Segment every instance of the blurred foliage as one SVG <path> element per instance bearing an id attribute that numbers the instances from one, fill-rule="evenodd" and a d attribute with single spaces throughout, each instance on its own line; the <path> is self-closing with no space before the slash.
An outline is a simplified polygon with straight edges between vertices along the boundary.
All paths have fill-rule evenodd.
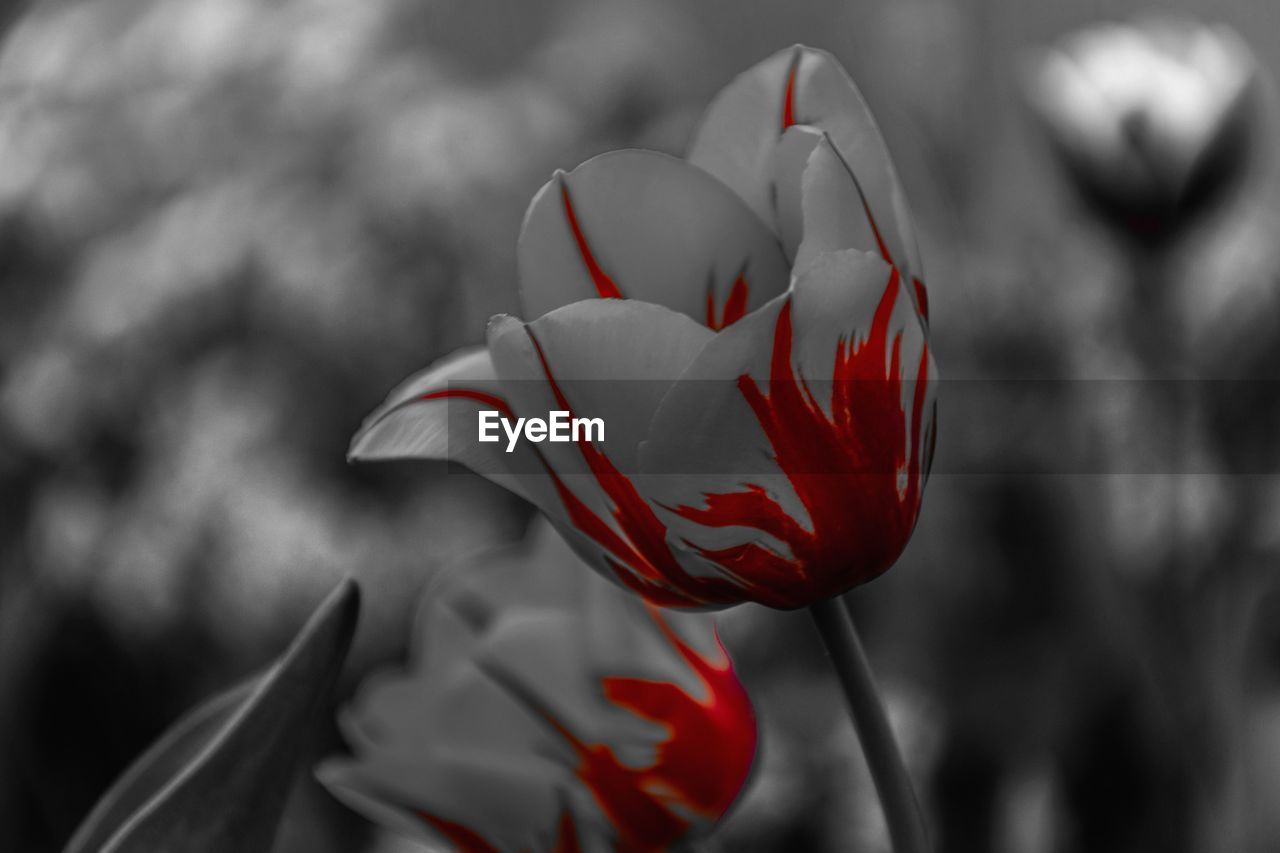
<path id="1" fill-rule="evenodd" d="M 368 595 L 344 689 L 373 662 L 400 654 L 416 594 L 439 566 L 476 545 L 517 537 L 526 509 L 474 477 L 433 466 L 346 467 L 344 446 L 361 419 L 401 377 L 461 343 L 478 341 L 490 313 L 515 310 L 513 244 L 527 200 L 552 170 L 624 144 L 680 151 L 706 98 L 738 69 L 795 40 L 831 49 L 858 79 L 883 126 L 922 228 L 938 361 L 946 379 L 1141 377 L 1127 334 L 1145 315 L 1131 296 L 1132 261 L 1073 202 L 1017 100 L 1020 51 L 1084 22 L 1129 11 L 1130 3 L 1057 4 L 1046 0 L 804 0 L 743 6 L 731 1 L 280 0 L 52 0 L 17 14 L 0 53 L 0 850 L 56 851 L 114 777 L 188 705 L 249 672 L 291 636 L 310 605 L 343 574 L 357 575 Z M 940 470 L 992 470 L 1011 458 L 1032 474 L 935 475 L 915 540 L 899 566 L 853 599 L 934 824 L 940 851 L 1274 849 L 1280 840 L 1280 595 L 1273 580 L 1280 545 L 1274 433 L 1228 382 L 1190 402 L 1181 441 L 1198 460 L 1253 459 L 1257 476 L 1035 476 L 1063 468 L 1034 403 L 990 416 L 941 404 Z M 757 779 L 716 842 L 722 849 L 887 849 L 874 797 L 813 631 L 802 615 L 739 609 L 725 615 L 725 633 L 762 711 L 763 744 Z M 1258 163 L 1245 191 L 1164 259 L 1162 278 L 1192 375 L 1274 381 L 1280 357 L 1280 216 L 1270 164 Z M 277 851 L 357 850 L 362 824 L 312 784 L 294 791 Z M 1068 427 L 1115 457 L 1137 452 L 1161 422 L 1150 412 L 1081 406 Z M 1225 20 L 1249 37 L 1278 31 L 1280 8 L 1265 0 L 1162 4 Z M 1263 67 L 1280 68 L 1280 41 L 1252 44 Z M 370 836 L 368 850 L 407 851 L 403 841 Z"/>

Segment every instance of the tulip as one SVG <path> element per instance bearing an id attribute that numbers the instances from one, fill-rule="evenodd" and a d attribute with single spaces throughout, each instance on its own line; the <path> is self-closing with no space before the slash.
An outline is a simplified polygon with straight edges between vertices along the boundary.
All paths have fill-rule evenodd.
<path id="1" fill-rule="evenodd" d="M 1186 425 L 1190 418 L 1187 378 L 1192 375 L 1186 307 L 1178 297 L 1178 239 L 1244 178 L 1259 126 L 1261 81 L 1257 63 L 1242 38 L 1228 27 L 1165 15 L 1092 27 L 1065 37 L 1055 48 L 1041 52 L 1029 66 L 1027 95 L 1065 169 L 1092 212 L 1124 238 L 1120 245 L 1130 269 L 1126 300 L 1115 313 L 1136 362 L 1148 380 L 1163 380 L 1145 385 L 1142 407 L 1158 425 Z M 1183 488 L 1177 477 L 1165 481 L 1167 495 L 1158 490 L 1144 501 L 1171 513 Z M 1166 451 L 1178 459 L 1184 452 L 1180 438 Z M 1183 551 L 1175 528 L 1170 550 L 1175 555 Z"/>
<path id="2" fill-rule="evenodd" d="M 351 445 L 352 459 L 428 458 L 457 460 L 537 505 L 589 565 L 653 603 L 669 607 L 717 608 L 753 601 L 777 608 L 809 607 L 834 660 L 899 852 L 927 849 L 918 806 L 853 625 L 837 596 L 882 574 L 898 559 L 916 523 L 934 446 L 936 371 L 928 344 L 927 299 L 914 227 L 885 144 L 857 89 L 830 54 L 797 46 L 750 68 L 713 99 L 685 160 L 639 149 L 606 153 L 552 179 L 534 198 L 526 214 L 517 251 L 521 303 L 530 321 L 499 315 L 488 327 L 487 345 L 458 352 L 403 383 L 367 420 Z M 556 413 L 603 422 L 606 440 L 518 444 L 479 441 L 477 422 L 485 410 L 515 422 Z"/>
<path id="3" fill-rule="evenodd" d="M 829 599 L 880 575 L 899 557 L 917 520 L 933 446 L 936 371 L 927 342 L 927 303 L 915 233 L 893 166 L 871 115 L 843 69 L 826 53 L 797 47 L 769 58 L 731 83 L 709 106 L 686 160 L 640 150 L 610 152 L 554 177 L 532 200 L 518 243 L 520 297 L 529 322 L 505 315 L 490 321 L 486 348 L 466 348 L 397 387 L 352 441 L 352 459 L 416 458 L 453 458 L 537 504 L 590 565 L 657 604 L 680 607 L 722 607 L 750 601 L 791 609 Z M 508 446 L 477 441 L 478 413 L 489 410 L 513 419 L 563 411 L 604 422 L 607 441 Z"/>
<path id="4" fill-rule="evenodd" d="M 704 837 L 731 806 L 748 779 L 758 735 L 752 707 L 707 614 L 665 613 L 584 570 L 563 540 L 542 522 L 525 545 L 470 560 L 423 600 L 410 671 L 372 677 L 341 720 L 355 757 L 332 760 L 321 768 L 320 777 L 335 795 L 374 820 L 429 841 L 450 843 L 463 851 L 660 851 Z"/>
<path id="5" fill-rule="evenodd" d="M 1220 199 L 1242 177 L 1257 115 L 1257 66 L 1245 42 L 1230 29 L 1162 15 L 1124 24 L 1104 24 L 1075 33 L 1036 57 L 1029 66 L 1027 99 L 1041 120 L 1058 155 L 1085 201 L 1107 222 L 1139 242 L 1159 242 L 1174 236 Z"/>

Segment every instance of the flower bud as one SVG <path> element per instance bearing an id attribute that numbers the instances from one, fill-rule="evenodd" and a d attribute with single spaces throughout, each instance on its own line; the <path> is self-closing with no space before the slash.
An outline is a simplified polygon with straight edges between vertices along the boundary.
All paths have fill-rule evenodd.
<path id="1" fill-rule="evenodd" d="M 1127 23 L 1104 24 L 1073 33 L 1036 57 L 1029 70 L 1026 88 L 1029 104 L 1041 119 L 1054 148 L 1083 199 L 1101 219 L 1141 243 L 1159 243 L 1176 235 L 1236 185 L 1244 172 L 1257 114 L 1257 66 L 1249 49 L 1234 30 L 1161 15 Z"/>
<path id="2" fill-rule="evenodd" d="M 355 758 L 331 761 L 321 769 L 321 778 L 336 796 L 373 819 L 411 835 L 470 851 L 657 851 L 688 843 L 712 830 L 747 782 L 757 743 L 754 711 L 707 614 L 663 612 L 590 572 L 546 522 L 540 522 L 526 547 L 473 559 L 426 595 L 409 671 L 370 678 L 341 722 Z"/>

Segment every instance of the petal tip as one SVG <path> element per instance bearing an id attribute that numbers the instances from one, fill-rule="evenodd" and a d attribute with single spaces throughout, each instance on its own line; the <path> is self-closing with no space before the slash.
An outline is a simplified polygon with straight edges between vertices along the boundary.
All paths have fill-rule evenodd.
<path id="1" fill-rule="evenodd" d="M 389 413 L 380 409 L 369 416 L 361 427 L 351 438 L 345 457 L 348 464 L 353 464 L 368 461 L 373 457 L 368 452 L 369 439 L 377 428 Z"/>
<path id="2" fill-rule="evenodd" d="M 522 326 L 527 325 L 522 319 L 514 315 L 508 314 L 498 314 L 491 316 L 486 326 L 486 332 L 487 336 L 491 336 L 510 327 L 514 324 Z"/>

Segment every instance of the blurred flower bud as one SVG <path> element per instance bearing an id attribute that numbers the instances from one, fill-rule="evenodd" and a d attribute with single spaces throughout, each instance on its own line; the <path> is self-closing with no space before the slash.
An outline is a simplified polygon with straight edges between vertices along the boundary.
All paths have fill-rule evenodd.
<path id="1" fill-rule="evenodd" d="M 372 819 L 428 841 L 447 842 L 465 851 L 659 851 L 686 844 L 709 832 L 734 802 L 747 780 L 756 749 L 756 724 L 751 703 L 717 637 L 709 614 L 663 612 L 589 571 L 545 521 L 538 520 L 527 547 L 474 560 L 428 595 L 420 615 L 411 670 L 369 679 L 341 722 L 355 758 L 330 761 L 319 774 L 332 793 Z"/>
<path id="2" fill-rule="evenodd" d="M 1174 236 L 1222 197 L 1242 177 L 1257 117 L 1257 67 L 1252 54 L 1238 34 L 1222 25 L 1212 26 L 1161 15 L 1123 24 L 1105 24 L 1075 32 L 1035 57 L 1026 78 L 1027 100 L 1046 128 L 1052 144 L 1083 198 L 1102 219 L 1141 243 L 1159 243 Z"/>

